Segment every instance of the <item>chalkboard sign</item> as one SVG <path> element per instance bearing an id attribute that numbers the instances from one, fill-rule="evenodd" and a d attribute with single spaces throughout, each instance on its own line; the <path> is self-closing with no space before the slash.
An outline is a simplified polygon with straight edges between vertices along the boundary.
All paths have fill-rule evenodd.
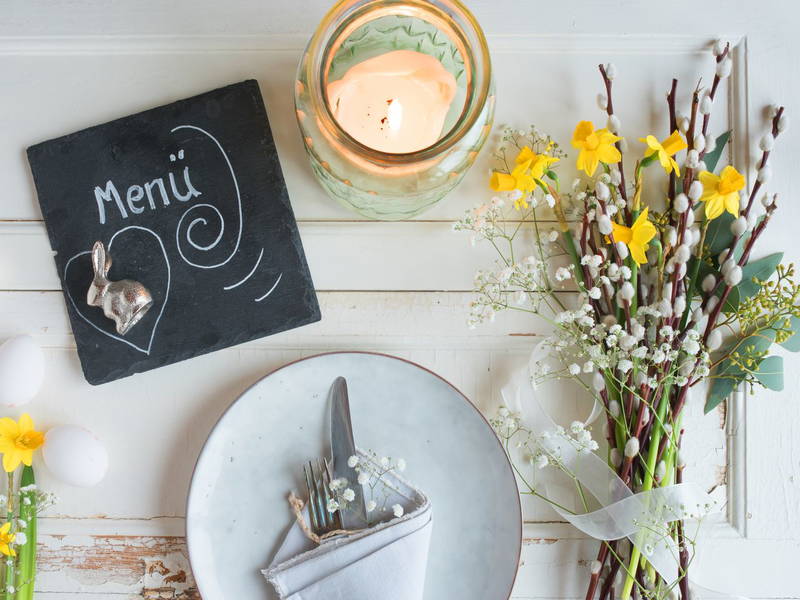
<path id="1" fill-rule="evenodd" d="M 319 308 L 257 82 L 249 80 L 29 147 L 28 155 L 86 380 L 99 384 L 320 320 Z M 102 309 L 87 305 L 87 292 L 93 277 L 91 251 L 94 241 L 102 241 L 112 258 L 109 280 L 131 279 L 142 283 L 152 294 L 153 306 L 125 336 L 118 334 L 113 321 L 105 317 Z"/>

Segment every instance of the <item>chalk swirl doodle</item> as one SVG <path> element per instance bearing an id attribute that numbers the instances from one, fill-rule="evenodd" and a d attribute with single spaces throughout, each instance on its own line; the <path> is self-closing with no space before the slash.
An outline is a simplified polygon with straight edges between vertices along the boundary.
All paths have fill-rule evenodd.
<path id="1" fill-rule="evenodd" d="M 204 203 L 195 204 L 186 210 L 181 217 L 176 228 L 176 245 L 181 258 L 188 264 L 194 267 L 204 269 L 214 269 L 226 265 L 238 251 L 241 241 L 243 226 L 242 202 L 238 182 L 233 168 L 227 154 L 220 143 L 213 135 L 201 128 L 193 125 L 180 125 L 171 129 L 171 133 L 181 130 L 188 129 L 197 131 L 205 135 L 216 145 L 223 157 L 229 170 L 235 189 L 238 214 L 238 225 L 236 239 L 234 247 L 230 254 L 222 261 L 214 264 L 199 264 L 189 259 L 184 252 L 184 245 L 188 244 L 197 251 L 210 251 L 217 247 L 222 240 L 225 229 L 225 221 L 219 209 L 210 204 Z M 209 217 L 218 222 L 219 232 L 212 242 L 204 244 L 197 242 L 193 232 L 197 227 L 206 228 L 213 226 L 209 222 Z"/>

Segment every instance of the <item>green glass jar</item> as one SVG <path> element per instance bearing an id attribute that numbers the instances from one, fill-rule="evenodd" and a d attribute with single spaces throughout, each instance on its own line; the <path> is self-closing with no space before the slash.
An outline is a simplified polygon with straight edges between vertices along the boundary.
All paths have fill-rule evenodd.
<path id="1" fill-rule="evenodd" d="M 323 20 L 308 45 L 298 69 L 295 93 L 297 119 L 314 174 L 328 195 L 369 218 L 395 220 L 412 217 L 432 206 L 457 185 L 473 162 L 489 134 L 493 120 L 495 103 L 489 52 L 483 32 L 470 12 L 458 0 L 342 0 L 333 7 Z M 393 153 L 373 149 L 359 142 L 341 127 L 334 116 L 326 94 L 328 83 L 340 79 L 352 67 L 366 60 L 396 50 L 410 50 L 435 57 L 455 79 L 456 91 L 439 138 L 431 145 L 413 152 Z"/>

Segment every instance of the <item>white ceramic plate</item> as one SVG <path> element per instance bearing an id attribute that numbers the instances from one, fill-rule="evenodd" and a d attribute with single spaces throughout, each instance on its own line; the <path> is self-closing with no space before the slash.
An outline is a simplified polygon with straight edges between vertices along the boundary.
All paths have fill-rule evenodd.
<path id="1" fill-rule="evenodd" d="M 458 390 L 436 375 L 412 363 L 384 355 L 361 353 L 336 353 L 312 357 L 288 365 L 263 378 L 234 402 L 216 425 L 199 456 L 189 492 L 186 527 L 191 565 L 203 600 L 272 600 L 276 596 L 258 571 L 268 565 L 292 520 L 286 499 L 289 490 L 303 491 L 301 463 L 324 453 L 327 442 L 327 392 L 336 375 L 347 378 L 356 445 L 383 454 L 406 459 L 408 466 L 404 475 L 432 499 L 434 525 L 425 588 L 425 600 L 507 600 L 511 592 L 518 565 L 521 540 L 521 517 L 514 475 L 502 447 L 484 417 Z"/>

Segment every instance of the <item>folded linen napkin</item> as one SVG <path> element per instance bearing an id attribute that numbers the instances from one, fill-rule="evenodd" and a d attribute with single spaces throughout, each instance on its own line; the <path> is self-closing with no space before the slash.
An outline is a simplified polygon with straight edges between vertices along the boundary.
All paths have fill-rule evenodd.
<path id="1" fill-rule="evenodd" d="M 401 504 L 405 515 L 361 531 L 328 539 L 318 546 L 307 538 L 297 521 L 293 524 L 268 568 L 262 571 L 267 580 L 272 584 L 281 600 L 421 600 L 423 596 L 428 553 L 433 522 L 430 501 L 424 494 L 393 473 L 387 473 L 382 480 L 388 497 L 385 505 Z"/>

